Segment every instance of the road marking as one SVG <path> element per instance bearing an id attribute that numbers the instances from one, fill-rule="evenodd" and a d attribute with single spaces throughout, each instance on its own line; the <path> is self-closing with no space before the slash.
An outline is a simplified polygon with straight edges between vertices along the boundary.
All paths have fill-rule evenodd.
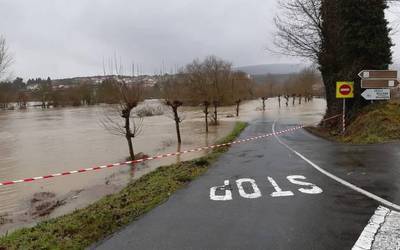
<path id="1" fill-rule="evenodd" d="M 374 239 L 378 231 L 382 225 L 385 221 L 385 217 L 387 216 L 390 211 L 390 210 L 384 207 L 380 206 L 379 206 L 372 217 L 370 219 L 367 225 L 359 237 L 352 249 L 355 250 L 367 250 L 371 249 Z"/>
<path id="2" fill-rule="evenodd" d="M 400 213 L 389 209 L 383 206 L 379 206 L 371 218 L 361 234 L 352 249 L 355 250 L 384 249 L 400 249 Z"/>
<path id="3" fill-rule="evenodd" d="M 323 192 L 323 190 L 317 186 L 311 183 L 306 182 L 297 180 L 296 179 L 306 180 L 306 177 L 299 175 L 294 175 L 292 176 L 287 176 L 287 178 L 291 183 L 302 186 L 309 186 L 312 188 L 310 189 L 301 188 L 297 190 L 301 191 L 300 192 L 308 194 L 319 194 Z"/>
<path id="4" fill-rule="evenodd" d="M 252 199 L 260 198 L 262 196 L 260 191 L 254 179 L 246 178 L 242 179 L 235 180 L 238 188 L 239 193 L 243 198 Z M 253 193 L 248 194 L 244 189 L 242 184 L 247 182 L 250 183 L 252 187 L 253 191 Z"/>
<path id="5" fill-rule="evenodd" d="M 210 188 L 210 199 L 216 201 L 225 201 L 232 200 L 232 193 L 229 187 L 229 180 L 225 180 L 224 182 L 224 186 L 219 186 Z M 225 194 L 223 195 L 217 195 L 216 192 L 220 189 L 221 189 L 225 191 Z"/>
<path id="6" fill-rule="evenodd" d="M 269 177 L 268 178 L 268 179 L 272 186 L 273 186 L 275 190 L 276 191 L 271 194 L 272 197 L 278 197 L 293 196 L 294 194 L 293 192 L 289 191 L 282 191 L 282 190 L 278 185 L 273 178 Z"/>
<path id="7" fill-rule="evenodd" d="M 239 195 L 243 198 L 248 199 L 256 199 L 262 197 L 261 191 L 257 185 L 255 180 L 250 178 L 242 178 L 235 181 L 238 188 Z M 232 188 L 229 180 L 225 180 L 223 186 L 215 186 L 210 188 L 210 199 L 214 201 L 232 201 Z M 299 175 L 290 175 L 292 176 L 287 176 L 287 180 L 293 184 L 301 186 L 307 186 L 311 188 L 299 188 L 298 191 L 302 193 L 313 195 L 323 193 L 322 189 L 314 184 L 308 182 L 300 181 L 297 179 L 306 180 L 306 177 Z M 295 194 L 291 191 L 283 191 L 277 183 L 272 177 L 268 177 L 268 181 L 270 182 L 273 187 L 275 191 L 271 193 L 271 197 L 281 197 L 294 196 Z M 249 183 L 252 190 L 246 192 L 243 186 L 244 183 Z M 217 194 L 218 190 L 221 194 Z M 222 191 L 224 192 L 222 195 Z"/>
<path id="8" fill-rule="evenodd" d="M 320 167 L 304 156 L 295 150 L 285 143 L 276 135 L 275 130 L 276 121 L 275 120 L 272 126 L 272 130 L 275 137 L 279 143 L 291 151 L 310 165 L 323 174 L 334 180 L 339 183 L 372 199 L 373 199 L 386 206 L 394 209 L 400 211 L 400 206 L 384 199 L 376 195 L 356 186 L 334 175 Z"/>

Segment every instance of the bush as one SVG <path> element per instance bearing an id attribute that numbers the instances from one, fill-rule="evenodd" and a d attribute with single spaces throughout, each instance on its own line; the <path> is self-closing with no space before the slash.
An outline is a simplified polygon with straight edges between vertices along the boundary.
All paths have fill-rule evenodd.
<path id="1" fill-rule="evenodd" d="M 146 117 L 163 115 L 164 114 L 164 110 L 162 106 L 151 106 L 147 104 L 146 105 L 140 106 L 135 110 L 136 115 L 140 117 Z"/>

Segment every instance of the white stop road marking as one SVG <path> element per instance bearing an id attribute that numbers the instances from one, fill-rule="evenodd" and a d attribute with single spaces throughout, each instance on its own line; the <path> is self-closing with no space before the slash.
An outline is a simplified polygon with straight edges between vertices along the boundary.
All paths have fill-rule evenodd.
<path id="1" fill-rule="evenodd" d="M 262 197 L 261 191 L 256 183 L 255 179 L 245 178 L 236 180 L 236 183 L 238 190 L 239 195 L 243 198 L 248 199 L 256 199 Z M 290 175 L 292 176 L 287 176 L 287 180 L 291 183 L 302 187 L 298 189 L 298 191 L 305 194 L 319 194 L 323 192 L 322 189 L 314 184 L 299 180 L 306 180 L 306 177 L 299 175 Z M 232 192 L 229 180 L 225 180 L 223 186 L 216 186 L 210 188 L 210 199 L 214 201 L 228 201 L 232 200 Z M 268 177 L 267 179 L 274 189 L 275 191 L 270 194 L 273 197 L 281 197 L 294 196 L 295 194 L 289 190 L 283 191 L 277 183 L 272 177 Z M 246 191 L 243 186 L 246 183 L 250 184 L 252 191 Z M 222 194 L 217 194 L 218 191 L 225 192 Z"/>

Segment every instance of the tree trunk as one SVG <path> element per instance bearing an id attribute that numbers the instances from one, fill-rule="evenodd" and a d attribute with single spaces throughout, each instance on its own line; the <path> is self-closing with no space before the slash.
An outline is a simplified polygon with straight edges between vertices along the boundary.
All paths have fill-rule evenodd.
<path id="1" fill-rule="evenodd" d="M 237 100 L 236 103 L 236 116 L 238 117 L 239 116 L 239 112 L 241 100 Z"/>
<path id="2" fill-rule="evenodd" d="M 178 114 L 178 110 L 177 112 L 178 107 L 174 106 L 175 107 L 172 107 L 174 115 L 175 125 L 176 125 L 176 129 L 178 144 L 181 144 L 182 140 L 181 142 L 180 126 L 180 120 Z"/>
<path id="3" fill-rule="evenodd" d="M 328 119 L 332 117 L 342 113 L 342 100 L 336 98 L 336 74 L 331 72 L 327 72 L 321 71 L 326 91 L 326 95 L 327 107 L 326 113 L 324 119 Z M 335 118 L 337 119 L 332 119 L 328 120 L 322 124 L 325 127 L 331 129 L 336 129 L 334 128 L 340 129 L 341 125 L 341 119 L 339 118 Z M 309 97 L 307 101 L 310 101 Z"/>
<path id="4" fill-rule="evenodd" d="M 214 102 L 214 113 L 215 125 L 218 125 L 218 111 L 217 113 L 218 103 L 216 102 Z"/>
<path id="5" fill-rule="evenodd" d="M 262 99 L 262 108 L 264 112 L 266 110 L 266 106 L 265 102 L 266 100 L 263 96 Z"/>
<path id="6" fill-rule="evenodd" d="M 135 160 L 135 157 L 133 148 L 132 137 L 130 129 L 130 123 L 129 116 L 125 117 L 124 116 L 125 122 L 125 135 L 128 143 L 129 149 L 129 153 L 131 160 Z"/>
<path id="7" fill-rule="evenodd" d="M 131 160 L 135 160 L 135 157 L 133 147 L 132 138 L 129 136 L 126 137 L 128 143 L 129 149 L 129 153 Z"/>
<path id="8" fill-rule="evenodd" d="M 208 102 L 204 102 L 204 111 L 203 111 L 205 115 L 205 119 L 206 133 L 210 132 L 209 131 L 208 116 L 209 112 L 208 108 L 209 110 L 209 104 Z"/>

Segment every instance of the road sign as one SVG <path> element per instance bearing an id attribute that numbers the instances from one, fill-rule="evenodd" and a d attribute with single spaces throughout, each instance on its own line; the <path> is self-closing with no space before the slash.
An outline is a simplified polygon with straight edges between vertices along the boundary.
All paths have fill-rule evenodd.
<path id="1" fill-rule="evenodd" d="M 398 72 L 394 70 L 363 70 L 358 74 L 361 79 L 361 88 L 391 88 L 396 87 L 399 85 L 399 81 L 397 80 L 398 74 Z"/>
<path id="2" fill-rule="evenodd" d="M 390 89 L 367 89 L 361 94 L 364 99 L 369 100 L 389 100 L 390 98 Z"/>
<path id="3" fill-rule="evenodd" d="M 336 91 L 336 98 L 344 99 L 349 98 L 354 98 L 354 82 L 337 82 Z"/>
<path id="4" fill-rule="evenodd" d="M 397 79 L 398 74 L 397 71 L 393 70 L 363 70 L 358 74 L 360 78 L 365 79 L 369 78 L 370 79 Z"/>
<path id="5" fill-rule="evenodd" d="M 361 82 L 361 88 L 391 88 L 396 87 L 399 85 L 399 81 L 396 79 L 362 79 Z"/>

